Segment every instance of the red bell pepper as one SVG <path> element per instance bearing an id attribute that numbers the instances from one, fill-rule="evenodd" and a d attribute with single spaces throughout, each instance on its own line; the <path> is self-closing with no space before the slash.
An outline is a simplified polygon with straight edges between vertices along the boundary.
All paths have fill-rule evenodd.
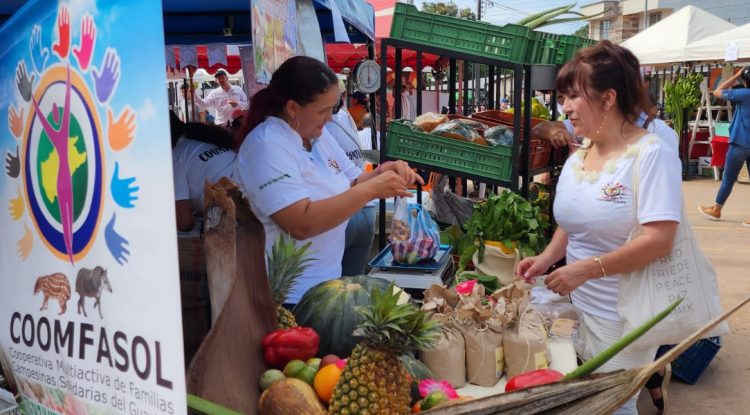
<path id="1" fill-rule="evenodd" d="M 562 379 L 564 375 L 557 371 L 550 369 L 539 369 L 517 375 L 508 380 L 505 388 L 505 392 L 509 392 L 527 388 L 556 382 Z"/>
<path id="2" fill-rule="evenodd" d="M 319 347 L 319 336 L 312 328 L 306 327 L 295 327 L 291 328 L 275 330 L 264 337 L 262 341 L 262 345 L 264 349 L 264 359 L 266 364 L 271 367 L 279 369 L 283 369 L 289 361 L 297 359 L 305 361 L 313 357 L 317 354 Z"/>

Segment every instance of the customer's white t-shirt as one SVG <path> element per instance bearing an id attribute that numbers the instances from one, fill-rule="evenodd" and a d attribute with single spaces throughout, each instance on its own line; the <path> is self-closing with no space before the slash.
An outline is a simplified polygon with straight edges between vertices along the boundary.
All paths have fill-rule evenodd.
<path id="1" fill-rule="evenodd" d="M 560 176 L 554 206 L 554 214 L 559 226 L 568 233 L 567 264 L 612 252 L 625 244 L 635 224 L 633 190 L 632 167 L 640 150 L 640 157 L 638 205 L 638 222 L 642 224 L 660 221 L 680 221 L 682 205 L 681 174 L 681 164 L 677 153 L 654 134 L 648 134 L 629 147 L 624 154 L 606 163 L 601 172 L 582 171 L 585 150 L 578 150 L 567 159 Z M 620 319 L 617 310 L 617 295 L 619 284 L 619 275 L 610 275 L 606 277 L 589 280 L 571 293 L 572 302 L 586 312 L 602 318 L 616 321 Z"/>
<path id="2" fill-rule="evenodd" d="M 322 200 L 338 195 L 349 189 L 352 181 L 359 176 L 360 171 L 324 129 L 322 136 L 313 142 L 312 151 L 304 150 L 301 137 L 284 121 L 275 117 L 269 117 L 255 128 L 245 140 L 239 150 L 235 164 L 233 177 L 244 191 L 254 212 L 263 225 L 266 235 L 266 251 L 270 253 L 273 243 L 282 231 L 271 218 L 273 214 L 307 197 L 312 201 Z M 312 257 L 316 259 L 300 278 L 286 301 L 290 303 L 297 303 L 305 292 L 318 283 L 341 276 L 341 262 L 344 249 L 347 220 L 332 229 L 303 241 L 297 241 L 298 246 L 312 241 Z"/>
<path id="3" fill-rule="evenodd" d="M 202 211 L 204 204 L 204 189 L 206 181 L 213 183 L 222 177 L 231 175 L 234 163 L 235 153 L 230 149 L 187 138 L 182 135 L 172 150 L 173 166 L 173 174 L 175 190 L 175 201 L 190 199 L 192 209 Z"/>

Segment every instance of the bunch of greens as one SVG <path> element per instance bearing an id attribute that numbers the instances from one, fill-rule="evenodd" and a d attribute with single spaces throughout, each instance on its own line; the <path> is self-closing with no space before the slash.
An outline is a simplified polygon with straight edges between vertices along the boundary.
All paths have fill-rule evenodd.
<path id="1" fill-rule="evenodd" d="M 666 84 L 664 88 L 665 100 L 665 110 L 670 116 L 674 126 L 675 131 L 680 135 L 686 122 L 685 115 L 689 116 L 697 109 L 700 104 L 701 94 L 700 85 L 703 80 L 703 75 L 699 73 L 691 73 L 683 76 L 679 76 L 672 82 Z"/>
<path id="2" fill-rule="evenodd" d="M 479 260 L 482 261 L 484 256 L 485 241 L 498 241 L 511 251 L 517 247 L 522 257 L 536 255 L 543 250 L 548 242 L 546 232 L 549 226 L 548 220 L 543 216 L 540 208 L 531 204 L 528 200 L 516 193 L 506 191 L 498 195 L 490 194 L 485 202 L 476 204 L 472 215 L 465 224 L 467 234 L 475 243 L 473 249 L 461 252 L 462 263 L 469 262 L 465 255 L 473 255 L 475 249 L 479 249 Z"/>

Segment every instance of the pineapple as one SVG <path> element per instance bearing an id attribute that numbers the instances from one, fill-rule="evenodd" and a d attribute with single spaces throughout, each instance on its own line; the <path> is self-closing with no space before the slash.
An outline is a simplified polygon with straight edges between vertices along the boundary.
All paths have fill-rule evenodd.
<path id="1" fill-rule="evenodd" d="M 335 388 L 329 407 L 329 414 L 410 414 L 410 382 L 408 372 L 400 360 L 399 356 L 429 347 L 437 341 L 440 330 L 437 322 L 430 320 L 425 312 L 417 309 L 410 303 L 398 305 L 399 293 L 392 284 L 386 291 L 382 292 L 376 288 L 371 292 L 371 304 L 367 307 L 357 306 L 356 310 L 364 319 L 358 326 L 353 335 L 362 337 L 362 341 L 354 349 Z"/>
<path id="2" fill-rule="evenodd" d="M 295 240 L 281 233 L 272 246 L 271 254 L 267 258 L 269 280 L 277 315 L 277 328 L 282 329 L 298 326 L 293 313 L 282 306 L 295 283 L 298 277 L 303 274 L 313 259 L 308 257 L 308 251 L 311 245 L 310 241 L 302 247 L 297 248 Z"/>

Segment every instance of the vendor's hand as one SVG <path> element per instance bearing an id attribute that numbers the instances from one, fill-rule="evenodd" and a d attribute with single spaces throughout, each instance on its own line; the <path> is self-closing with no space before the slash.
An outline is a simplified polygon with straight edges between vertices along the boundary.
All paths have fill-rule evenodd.
<path id="1" fill-rule="evenodd" d="M 421 176 L 414 172 L 407 162 L 400 160 L 395 161 L 384 163 L 381 169 L 381 174 L 385 172 L 390 171 L 394 172 L 399 175 L 402 179 L 406 181 L 407 185 L 412 185 L 415 183 L 425 184 Z"/>
<path id="2" fill-rule="evenodd" d="M 565 296 L 569 294 L 584 283 L 589 279 L 589 271 L 583 261 L 578 261 L 562 267 L 549 274 L 545 280 L 546 287 L 561 296 Z"/>
<path id="3" fill-rule="evenodd" d="M 538 276 L 543 274 L 549 269 L 551 265 L 547 259 L 542 255 L 526 257 L 525 259 L 518 263 L 515 271 L 516 275 L 519 279 L 523 279 L 526 283 L 533 284 Z"/>
<path id="4" fill-rule="evenodd" d="M 229 100 L 228 103 L 233 107 L 237 107 L 238 104 L 237 101 L 233 100 Z"/>
<path id="5" fill-rule="evenodd" d="M 385 171 L 380 174 L 363 183 L 362 186 L 368 186 L 368 189 L 371 195 L 371 199 L 380 198 L 384 199 L 392 197 L 410 197 L 411 195 L 407 187 L 407 183 L 400 175 L 393 171 Z"/>
<path id="6" fill-rule="evenodd" d="M 554 133 L 550 138 L 551 144 L 556 148 L 567 147 L 571 144 L 575 143 L 575 139 L 569 132 L 565 127 L 557 129 Z"/>

